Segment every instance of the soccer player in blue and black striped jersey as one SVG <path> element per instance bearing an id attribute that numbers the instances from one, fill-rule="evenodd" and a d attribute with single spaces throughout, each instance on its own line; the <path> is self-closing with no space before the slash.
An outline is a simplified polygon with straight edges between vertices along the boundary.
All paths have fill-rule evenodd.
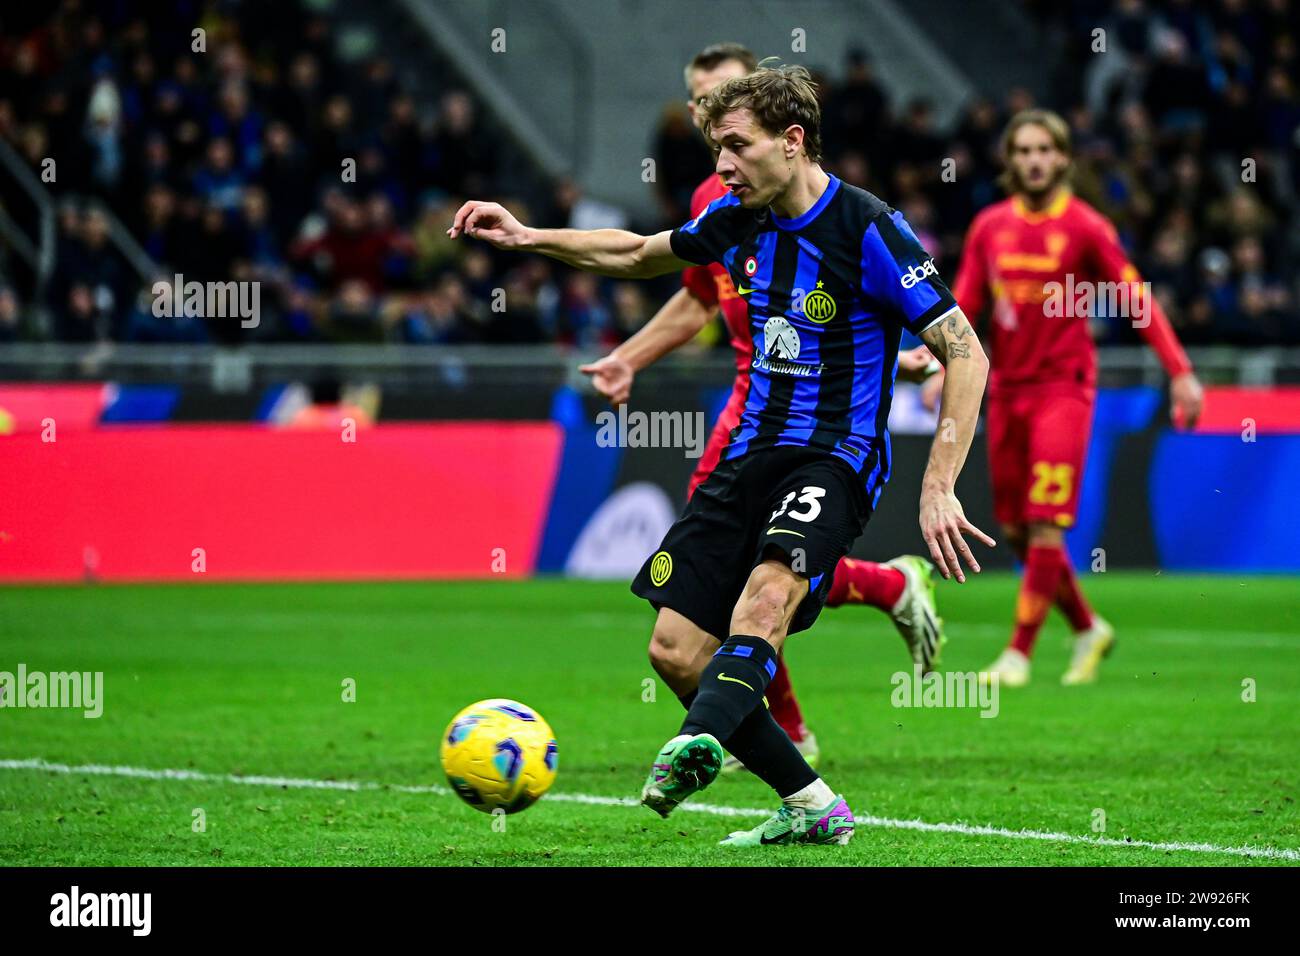
<path id="1" fill-rule="evenodd" d="M 942 575 L 965 581 L 961 563 L 980 569 L 963 535 L 994 543 L 967 520 L 953 491 L 974 431 L 989 364 L 973 331 L 904 218 L 876 197 L 825 172 L 820 165 L 820 118 L 815 89 L 803 67 L 762 67 L 721 84 L 703 100 L 704 131 L 717 154 L 716 170 L 730 190 L 683 227 L 647 237 L 620 230 L 541 230 L 524 226 L 499 204 L 470 201 L 458 211 L 448 235 L 468 234 L 502 248 L 540 252 L 590 272 L 644 278 L 707 262 L 721 262 L 749 307 L 755 351 L 745 411 L 717 468 L 701 486 L 632 585 L 659 612 L 649 647 L 652 664 L 689 710 L 679 732 L 660 749 L 642 790 L 642 801 L 663 816 L 716 778 L 726 748 L 781 796 L 780 810 L 754 830 L 733 833 L 723 844 L 846 843 L 854 831 L 851 808 L 811 769 L 765 708 L 763 694 L 786 636 L 812 626 L 825 600 L 833 568 L 865 528 L 891 470 L 887 424 L 902 328 L 917 333 L 946 367 L 940 421 L 921 489 L 919 525 Z"/>

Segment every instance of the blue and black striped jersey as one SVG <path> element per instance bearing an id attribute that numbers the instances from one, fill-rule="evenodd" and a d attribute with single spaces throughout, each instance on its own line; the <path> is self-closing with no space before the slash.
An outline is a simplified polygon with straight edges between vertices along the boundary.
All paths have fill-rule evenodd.
<path id="1" fill-rule="evenodd" d="M 871 193 L 832 177 L 819 200 L 798 219 L 783 219 L 769 209 L 747 210 L 731 193 L 713 202 L 699 216 L 670 234 L 675 256 L 697 264 L 721 262 L 748 305 L 754 355 L 745 410 L 722 457 L 729 459 L 772 446 L 812 446 L 838 456 L 859 472 L 874 501 L 891 470 L 887 426 L 902 329 L 920 333 L 958 308 L 955 300 L 937 274 L 934 262 L 900 214 Z"/>

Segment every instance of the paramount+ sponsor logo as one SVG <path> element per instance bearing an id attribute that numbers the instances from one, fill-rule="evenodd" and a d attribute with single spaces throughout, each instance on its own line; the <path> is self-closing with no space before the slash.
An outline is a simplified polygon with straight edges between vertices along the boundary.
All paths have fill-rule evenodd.
<path id="1" fill-rule="evenodd" d="M 937 277 L 937 268 L 932 257 L 923 264 L 912 266 L 900 277 L 900 283 L 904 289 L 910 289 L 914 287 L 920 282 L 925 280 L 929 277 Z"/>

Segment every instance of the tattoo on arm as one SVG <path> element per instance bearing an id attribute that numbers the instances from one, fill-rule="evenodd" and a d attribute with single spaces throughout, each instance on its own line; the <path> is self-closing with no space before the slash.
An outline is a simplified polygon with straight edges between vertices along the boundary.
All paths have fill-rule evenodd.
<path id="1" fill-rule="evenodd" d="M 970 344 L 962 340 L 975 334 L 963 312 L 954 311 L 945 322 L 938 323 L 922 333 L 922 338 L 930 349 L 945 365 L 952 359 L 970 358 L 971 353 Z"/>

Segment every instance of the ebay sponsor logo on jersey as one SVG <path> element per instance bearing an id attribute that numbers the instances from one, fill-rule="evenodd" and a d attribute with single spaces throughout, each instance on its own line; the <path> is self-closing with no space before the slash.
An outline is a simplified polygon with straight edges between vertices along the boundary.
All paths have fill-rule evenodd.
<path id="1" fill-rule="evenodd" d="M 900 283 L 904 289 L 910 289 L 930 276 L 937 276 L 937 268 L 934 260 L 932 257 L 923 264 L 910 267 L 900 278 Z"/>

